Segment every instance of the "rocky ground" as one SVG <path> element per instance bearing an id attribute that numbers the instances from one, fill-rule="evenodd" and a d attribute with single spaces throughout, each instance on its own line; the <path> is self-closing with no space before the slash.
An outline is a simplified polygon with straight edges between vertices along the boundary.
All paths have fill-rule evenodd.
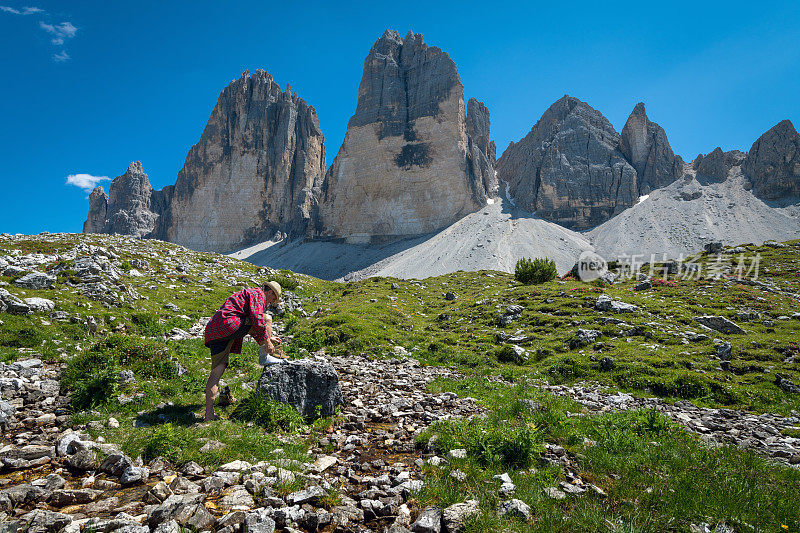
<path id="1" fill-rule="evenodd" d="M 158 458 L 143 466 L 141 458 L 128 458 L 118 447 L 90 437 L 85 426 L 69 427 L 65 406 L 69 400 L 59 392 L 58 365 L 44 365 L 40 359 L 32 358 L 1 366 L 0 389 L 6 399 L 1 403 L 4 431 L 0 459 L 3 471 L 0 507 L 3 521 L 27 525 L 30 531 L 77 531 L 88 528 L 105 531 L 173 531 L 181 526 L 228 531 L 265 531 L 272 527 L 313 531 L 318 529 L 367 530 L 367 525 L 377 528 L 394 523 L 410 525 L 411 513 L 406 505 L 409 495 L 420 487 L 421 454 L 415 451 L 414 435 L 434 421 L 477 414 L 482 411 L 471 398 L 459 399 L 454 393 L 429 394 L 422 391 L 436 377 L 458 377 L 454 370 L 426 367 L 409 358 L 372 362 L 359 358 L 332 358 L 341 380 L 345 401 L 340 422 L 321 437 L 307 463 L 298 464 L 282 458 L 276 449 L 275 460 L 254 465 L 238 460 L 209 471 L 192 462 L 177 470 Z M 306 486 L 281 498 L 275 494 L 275 485 L 298 476 Z M 323 502 L 326 492 L 335 488 L 342 494 L 338 501 Z M 106 425 L 119 424 L 113 417 Z"/>
<path id="2" fill-rule="evenodd" d="M 87 434 L 85 425 L 69 427 L 66 406 L 69 400 L 59 392 L 59 367 L 31 358 L 0 366 L 2 425 L 0 518 L 11 527 L 14 523 L 31 531 L 180 531 L 181 527 L 222 531 L 354 531 L 433 532 L 443 520 L 447 531 L 455 531 L 464 516 L 478 511 L 470 500 L 444 510 L 415 508 L 409 497 L 424 484 L 423 464 L 439 465 L 449 461 L 418 448 L 413 437 L 433 422 L 456 417 L 480 416 L 484 410 L 472 399 L 449 393 L 431 394 L 422 391 L 436 378 L 460 379 L 460 375 L 450 368 L 424 367 L 398 350 L 400 357 L 376 362 L 360 358 L 328 358 L 339 374 L 345 402 L 340 423 L 329 428 L 303 463 L 282 458 L 278 448 L 274 460 L 253 464 L 236 460 L 212 470 L 190 462 L 178 470 L 158 457 L 147 464 L 123 454 L 119 448 Z M 624 393 L 604 392 L 593 386 L 539 386 L 553 394 L 569 396 L 587 407 L 587 413 L 624 409 L 658 409 L 711 443 L 733 443 L 751 447 L 781 462 L 800 465 L 800 439 L 781 435 L 783 429 L 800 424 L 800 417 L 758 416 L 726 409 L 701 409 L 685 401 L 671 405 L 657 399 L 636 399 Z M 570 456 L 558 445 L 548 444 L 540 460 L 561 466 L 567 480 L 549 491 L 552 498 L 563 498 L 601 489 L 581 479 Z M 500 491 L 509 512 L 530 513 L 523 502 L 513 499 L 514 486 L 510 479 L 501 481 Z M 302 479 L 296 490 L 278 497 L 277 488 L 287 479 Z M 449 455 L 457 457 L 465 450 L 450 450 Z M 339 497 L 328 498 L 334 487 Z M 106 425 L 119 424 L 111 417 Z M 209 449 L 219 444 L 209 440 Z"/>
<path id="3" fill-rule="evenodd" d="M 494 424 L 500 407 L 486 390 L 523 390 L 526 415 L 504 414 L 499 426 L 544 428 L 550 411 L 554 427 L 565 427 L 559 416 L 592 424 L 609 413 L 660 412 L 700 437 L 705 450 L 729 443 L 752 450 L 793 476 L 800 461 L 800 417 L 793 402 L 798 393 L 796 331 L 796 243 L 761 247 L 769 274 L 757 280 L 678 282 L 653 277 L 601 287 L 561 280 L 534 288 L 521 286 L 501 273 L 460 274 L 418 281 L 375 279 L 344 285 L 263 269 L 221 256 L 192 252 L 170 244 L 106 237 L 45 236 L 35 238 L 3 236 L 0 347 L 0 423 L 4 432 L 0 453 L 0 521 L 32 531 L 176 531 L 187 528 L 233 531 L 458 531 L 469 516 L 496 514 L 479 531 L 492 531 L 500 523 L 528 531 L 546 521 L 548 499 L 556 516 L 599 500 L 625 503 L 613 475 L 586 465 L 587 450 L 609 446 L 589 430 L 573 431 L 574 439 L 538 432 L 531 463 L 481 465 L 469 443 L 442 447 L 448 424 L 472 418 L 478 427 L 503 434 Z M 332 364 L 341 382 L 344 404 L 338 416 L 290 432 L 265 430 L 222 409 L 223 421 L 204 425 L 197 418 L 209 353 L 198 339 L 208 315 L 234 288 L 269 274 L 294 289 L 286 293 L 277 326 L 292 356 Z M 78 408 L 63 386 L 64 369 L 110 339 L 131 341 L 101 354 L 114 360 L 120 350 L 146 350 L 143 364 L 133 359 L 109 368 L 119 384 L 108 401 Z M 653 390 L 679 383 L 707 387 L 683 400 L 635 397 L 599 381 L 634 368 L 640 376 L 662 375 L 664 381 L 644 383 Z M 138 436 L 153 444 L 173 422 L 178 436 L 193 436 L 175 460 L 149 457 L 129 440 Z M 240 399 L 255 389 L 260 373 L 250 344 L 225 376 Z M 756 383 L 765 393 L 753 409 L 708 408 L 706 390 L 741 402 L 726 387 L 749 393 Z M 546 398 L 567 397 L 580 405 L 556 411 Z M 581 368 L 594 369 L 591 378 L 558 384 Z M 149 372 L 154 364 L 170 367 L 167 377 Z M 259 453 L 234 446 L 239 438 Z"/>

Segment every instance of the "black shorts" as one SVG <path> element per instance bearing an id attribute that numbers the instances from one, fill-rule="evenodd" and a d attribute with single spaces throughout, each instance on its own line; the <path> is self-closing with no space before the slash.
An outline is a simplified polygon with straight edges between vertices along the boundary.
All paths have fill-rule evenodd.
<path id="1" fill-rule="evenodd" d="M 206 346 L 210 349 L 212 358 L 215 355 L 224 351 L 230 341 L 240 338 L 244 338 L 249 332 L 253 325 L 248 324 L 243 321 L 242 325 L 233 333 L 223 338 L 209 342 Z"/>

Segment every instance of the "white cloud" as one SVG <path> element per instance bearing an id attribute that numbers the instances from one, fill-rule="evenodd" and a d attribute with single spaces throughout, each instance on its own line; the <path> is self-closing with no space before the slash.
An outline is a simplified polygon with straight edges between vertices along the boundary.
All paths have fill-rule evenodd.
<path id="1" fill-rule="evenodd" d="M 99 182 L 109 180 L 108 176 L 95 176 L 88 174 L 73 174 L 66 177 L 66 184 L 76 186 L 88 193 L 95 187 L 96 187 Z"/>
<path id="2" fill-rule="evenodd" d="M 70 22 L 63 22 L 59 24 L 53 25 L 40 21 L 39 26 L 52 36 L 51 42 L 56 45 L 63 45 L 65 40 L 74 37 L 78 29 Z"/>
<path id="3" fill-rule="evenodd" d="M 59 62 L 64 62 L 69 60 L 70 58 L 69 54 L 64 50 L 61 50 L 61 51 L 53 55 L 53 57 L 54 61 Z"/>
<path id="4" fill-rule="evenodd" d="M 28 15 L 45 12 L 41 8 L 35 7 L 25 7 L 20 10 L 7 6 L 0 6 L 0 11 L 17 15 Z"/>

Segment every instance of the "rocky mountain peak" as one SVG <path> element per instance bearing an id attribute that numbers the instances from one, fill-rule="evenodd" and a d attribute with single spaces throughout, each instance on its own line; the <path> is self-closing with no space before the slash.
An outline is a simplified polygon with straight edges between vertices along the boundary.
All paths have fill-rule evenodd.
<path id="1" fill-rule="evenodd" d="M 248 244 L 286 235 L 304 235 L 309 228 L 316 204 L 312 192 L 316 181 L 321 181 L 326 166 L 323 136 L 315 110 L 287 87 L 284 92 L 267 71 L 258 69 L 251 73 L 246 71 L 223 90 L 198 143 L 191 149 L 179 174 L 159 231 L 162 238 L 200 250 L 230 251 Z"/>
<path id="2" fill-rule="evenodd" d="M 602 222 L 634 203 L 638 196 L 636 172 L 619 150 L 620 137 L 606 117 L 586 103 L 566 94 L 551 105 L 523 139 L 509 145 L 497 164 L 498 178 L 508 183 L 511 196 L 520 207 L 535 212 L 541 217 L 575 229 L 589 228 Z"/>
<path id="3" fill-rule="evenodd" d="M 647 194 L 653 190 L 667 185 L 683 175 L 683 162 L 681 158 L 673 153 L 664 130 L 657 123 L 650 121 L 647 116 L 644 103 L 639 101 L 635 106 L 626 123 L 621 133 L 620 140 L 620 150 L 626 158 L 637 171 L 637 182 L 640 195 Z"/>
<path id="4" fill-rule="evenodd" d="M 455 64 L 443 50 L 426 44 L 422 35 L 409 32 L 403 40 L 395 30 L 387 30 L 367 53 L 355 112 L 349 122 L 345 139 L 325 179 L 320 209 L 323 237 L 343 238 L 354 241 L 422 234 L 441 228 L 482 207 L 495 190 L 493 143 L 490 148 L 488 110 L 476 100 L 468 110 L 464 100 L 464 90 Z"/>
<path id="5" fill-rule="evenodd" d="M 742 152 L 737 150 L 725 152 L 719 146 L 711 152 L 705 155 L 698 155 L 696 159 L 692 162 L 692 166 L 699 180 L 705 178 L 705 181 L 718 182 L 724 181 L 734 167 L 741 165 L 747 155 Z"/>
<path id="6" fill-rule="evenodd" d="M 800 197 L 800 136 L 790 120 L 783 120 L 759 137 L 751 147 L 743 164 L 742 169 L 752 184 L 754 194 L 764 199 L 775 200 L 791 197 Z"/>
<path id="7" fill-rule="evenodd" d="M 144 175 L 144 179 L 146 180 L 148 179 L 144 171 L 142 163 L 139 161 L 134 161 L 129 164 L 125 174 L 129 176 L 134 175 Z"/>
<path id="8" fill-rule="evenodd" d="M 460 90 L 463 99 L 463 88 L 455 64 L 442 49 L 426 46 L 423 36 L 410 31 L 404 40 L 397 31 L 387 30 L 371 49 L 364 62 L 364 70 L 359 88 L 359 96 L 356 110 L 347 127 L 356 127 L 368 124 L 381 124 L 380 134 L 384 137 L 403 135 L 407 124 L 423 116 L 435 116 L 439 114 L 439 103 L 445 100 L 453 88 Z"/>
<path id="9" fill-rule="evenodd" d="M 115 178 L 109 186 L 108 205 L 105 224 L 103 229 L 104 233 L 115 233 L 143 237 L 151 233 L 155 227 L 156 221 L 159 215 L 151 210 L 153 189 L 140 161 L 131 162 L 124 174 Z"/>

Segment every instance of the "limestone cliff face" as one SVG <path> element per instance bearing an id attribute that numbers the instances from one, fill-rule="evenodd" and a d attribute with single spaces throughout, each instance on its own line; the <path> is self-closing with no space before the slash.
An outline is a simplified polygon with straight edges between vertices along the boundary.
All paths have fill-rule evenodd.
<path id="1" fill-rule="evenodd" d="M 649 194 L 652 190 L 666 186 L 684 174 L 684 164 L 682 159 L 674 154 L 667 139 L 665 131 L 657 124 L 649 120 L 646 114 L 644 103 L 639 102 L 635 107 L 628 119 L 620 135 L 620 150 L 637 172 L 637 182 L 639 195 Z"/>
<path id="2" fill-rule="evenodd" d="M 108 198 L 102 186 L 99 186 L 94 188 L 89 196 L 89 209 L 87 219 L 83 225 L 83 233 L 103 233 L 103 229 L 105 224 L 108 205 Z"/>
<path id="3" fill-rule="evenodd" d="M 754 194 L 766 200 L 776 200 L 791 197 L 800 197 L 800 137 L 790 120 L 784 120 L 763 134 L 751 147 L 743 164 L 742 169 L 752 184 Z"/>
<path id="4" fill-rule="evenodd" d="M 387 30 L 374 45 L 366 58 L 358 95 L 357 109 L 349 122 L 344 141 L 321 187 L 320 208 L 320 237 L 343 238 L 352 242 L 365 241 L 425 233 L 441 228 L 482 207 L 496 192 L 494 165 L 494 144 L 489 142 L 489 112 L 483 104 L 473 99 L 465 108 L 463 86 L 454 63 L 442 49 L 425 45 L 422 35 L 409 32 L 404 40 L 396 31 Z"/>
<path id="5" fill-rule="evenodd" d="M 717 147 L 711 153 L 704 155 L 698 155 L 692 164 L 698 178 L 706 182 L 721 182 L 727 179 L 731 170 L 735 167 L 740 166 L 744 161 L 746 154 L 737 150 L 723 152 L 721 148 Z"/>
<path id="6" fill-rule="evenodd" d="M 620 136 L 601 113 L 574 97 L 564 96 L 550 107 L 527 135 L 517 143 L 511 143 L 499 160 L 497 166 L 498 178 L 508 184 L 509 193 L 518 205 L 544 218 L 573 229 L 585 229 L 595 226 L 637 202 L 638 194 L 636 171 L 620 152 Z"/>
<path id="7" fill-rule="evenodd" d="M 173 189 L 164 193 L 165 213 L 156 233 L 159 237 L 194 249 L 227 252 L 248 244 L 269 239 L 278 234 L 302 235 L 307 231 L 314 215 L 315 203 L 312 191 L 315 181 L 321 181 L 325 168 L 324 140 L 315 110 L 289 88 L 283 91 L 266 71 L 257 70 L 251 75 L 248 71 L 223 90 L 199 141 L 189 152 Z"/>
<path id="8" fill-rule="evenodd" d="M 111 183 L 109 188 L 108 203 L 103 233 L 129 235 L 137 237 L 145 237 L 152 233 L 160 214 L 152 210 L 152 199 L 154 192 L 150 183 L 148 175 L 144 172 L 141 162 L 137 161 L 131 163 L 124 174 L 115 178 Z"/>

